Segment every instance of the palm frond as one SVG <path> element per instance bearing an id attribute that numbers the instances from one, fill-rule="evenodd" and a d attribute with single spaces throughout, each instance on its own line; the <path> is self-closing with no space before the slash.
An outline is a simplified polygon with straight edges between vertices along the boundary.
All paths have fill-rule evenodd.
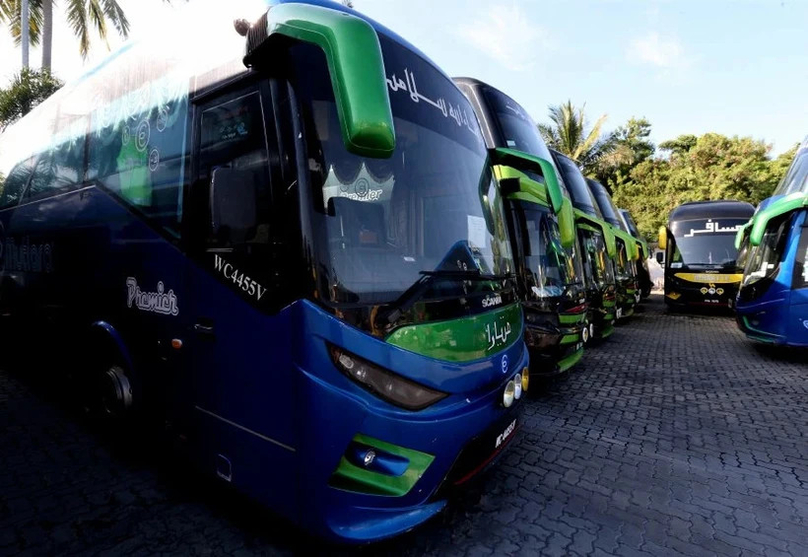
<path id="1" fill-rule="evenodd" d="M 125 38 L 128 38 L 130 26 L 129 22 L 123 10 L 118 3 L 117 0 L 101 0 L 101 6 L 106 17 L 112 24 L 120 35 Z M 169 3 L 170 3 L 170 0 L 165 0 Z"/>
<path id="2" fill-rule="evenodd" d="M 71 0 L 68 5 L 66 15 L 68 23 L 79 41 L 79 52 L 85 59 L 89 51 L 90 41 L 88 23 L 88 14 L 83 0 Z"/>

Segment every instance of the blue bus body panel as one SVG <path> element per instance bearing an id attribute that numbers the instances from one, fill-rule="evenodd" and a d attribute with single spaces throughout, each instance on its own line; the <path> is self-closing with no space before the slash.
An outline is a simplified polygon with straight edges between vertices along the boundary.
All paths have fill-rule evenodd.
<path id="1" fill-rule="evenodd" d="M 739 327 L 752 339 L 768 343 L 798 346 L 808 346 L 808 326 L 804 324 L 808 319 L 808 288 L 792 289 L 792 278 L 802 229 L 808 217 L 808 212 L 804 211 L 793 218 L 789 231 L 782 262 L 773 283 L 761 296 L 751 301 L 742 301 L 739 297 L 736 309 Z"/>
<path id="2" fill-rule="evenodd" d="M 12 295 L 25 294 L 29 306 L 62 312 L 72 322 L 96 323 L 101 320 L 124 340 L 144 383 L 164 392 L 173 412 L 185 415 L 195 433 L 197 457 L 200 464 L 288 518 L 328 538 L 367 541 L 402 533 L 444 508 L 445 500 L 431 500 L 465 445 L 491 428 L 516 418 L 518 404 L 507 410 L 501 404 L 503 385 L 529 363 L 522 338 L 491 358 L 459 364 L 431 359 L 396 347 L 353 328 L 311 302 L 297 301 L 273 316 L 261 313 L 102 190 L 91 187 L 0 212 L 4 238 L 3 304 L 7 304 L 10 284 L 21 286 Z M 329 479 L 357 433 L 434 456 L 434 460 L 410 492 L 401 497 L 357 494 L 328 486 Z M 327 343 L 343 347 L 373 363 L 450 395 L 424 411 L 412 412 L 394 406 L 369 393 L 338 370 L 331 361 Z M 158 284 L 176 297 L 177 315 L 161 314 L 139 308 L 137 299 L 130 300 L 130 278 L 143 293 L 158 291 Z M 32 272 L 30 256 L 9 255 L 9 251 L 43 252 L 42 245 L 51 246 L 50 272 Z M 202 318 L 213 325 L 213 335 L 199 335 L 192 326 Z M 173 338 L 183 340 L 182 350 L 164 353 Z M 506 374 L 500 368 L 505 354 L 512 363 Z"/>

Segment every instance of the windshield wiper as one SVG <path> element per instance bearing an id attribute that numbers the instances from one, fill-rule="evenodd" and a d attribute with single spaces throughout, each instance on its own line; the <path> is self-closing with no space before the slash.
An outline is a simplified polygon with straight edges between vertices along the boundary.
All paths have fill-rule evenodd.
<path id="1" fill-rule="evenodd" d="M 406 290 L 394 301 L 388 307 L 379 317 L 389 325 L 395 322 L 419 300 L 436 280 L 440 279 L 447 280 L 470 281 L 480 282 L 485 281 L 502 281 L 513 278 L 517 275 L 512 273 L 499 275 L 482 273 L 480 269 L 468 270 L 446 270 L 420 271 L 421 278 Z"/>

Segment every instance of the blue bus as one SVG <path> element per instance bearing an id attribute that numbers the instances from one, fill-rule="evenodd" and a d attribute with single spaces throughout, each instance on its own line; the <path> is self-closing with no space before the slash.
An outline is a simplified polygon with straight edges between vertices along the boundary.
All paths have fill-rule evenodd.
<path id="1" fill-rule="evenodd" d="M 736 315 L 738 326 L 751 339 L 766 343 L 808 347 L 808 136 L 800 146 L 793 162 L 771 197 L 761 203 L 750 221 L 737 234 L 736 243 L 740 250 L 743 268 L 743 276 L 736 303 Z"/>
<path id="2" fill-rule="evenodd" d="M 177 51 L 152 42 L 130 45 L 42 104 L 0 138 L 0 314 L 5 328 L 44 346 L 64 346 L 63 369 L 75 370 L 80 390 L 101 416 L 159 415 L 204 469 L 321 537 L 351 542 L 372 541 L 405 532 L 443 510 L 448 496 L 497 459 L 519 428 L 519 398 L 528 387 L 527 356 L 503 204 L 474 111 L 461 91 L 433 62 L 393 32 L 347 8 L 325 1 L 274 3 L 241 37 L 229 23 L 207 33 L 193 28 L 182 41 L 172 36 Z"/>

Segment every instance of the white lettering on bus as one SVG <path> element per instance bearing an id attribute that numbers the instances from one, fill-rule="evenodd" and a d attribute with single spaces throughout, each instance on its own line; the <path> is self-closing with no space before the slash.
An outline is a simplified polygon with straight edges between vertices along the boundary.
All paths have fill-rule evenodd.
<path id="1" fill-rule="evenodd" d="M 127 304 L 130 308 L 134 305 L 142 311 L 146 311 L 166 315 L 170 315 L 175 316 L 179 314 L 178 303 L 178 299 L 171 288 L 166 293 L 163 281 L 158 281 L 157 286 L 157 292 L 142 292 L 135 278 L 129 276 L 126 281 L 127 289 Z"/>
<path id="2" fill-rule="evenodd" d="M 49 242 L 43 243 L 31 243 L 27 236 L 18 245 L 14 237 L 8 237 L 4 244 L 0 242 L 0 258 L 2 262 L 0 268 L 6 271 L 40 272 L 49 273 L 53 272 L 53 244 Z"/>
<path id="3" fill-rule="evenodd" d="M 237 269 L 230 263 L 217 254 L 214 254 L 214 266 L 226 279 L 230 280 L 236 285 L 240 287 L 245 293 L 259 301 L 268 290 L 259 284 L 254 280 Z"/>

